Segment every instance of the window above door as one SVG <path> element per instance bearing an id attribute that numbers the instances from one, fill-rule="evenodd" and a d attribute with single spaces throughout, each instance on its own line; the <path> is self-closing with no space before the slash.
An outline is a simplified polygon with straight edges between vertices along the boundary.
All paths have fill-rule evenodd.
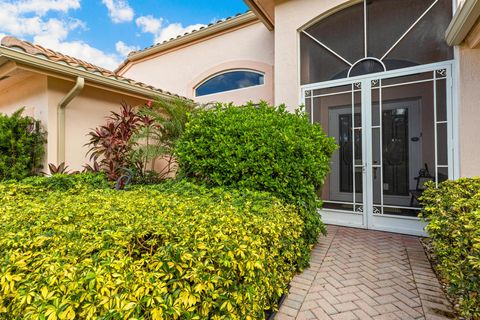
<path id="1" fill-rule="evenodd" d="M 449 60 L 453 59 L 453 49 L 447 45 L 444 39 L 444 35 L 452 16 L 452 5 L 451 0 L 364 0 L 364 1 L 341 10 L 326 17 L 312 24 L 300 32 L 301 85 L 391 70 Z"/>

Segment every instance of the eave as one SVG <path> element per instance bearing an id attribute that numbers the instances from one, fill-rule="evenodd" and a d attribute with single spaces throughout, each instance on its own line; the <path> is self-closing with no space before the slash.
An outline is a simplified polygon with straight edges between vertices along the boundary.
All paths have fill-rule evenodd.
<path id="1" fill-rule="evenodd" d="M 149 98 L 157 96 L 169 99 L 174 97 L 166 93 L 162 93 L 158 91 L 140 87 L 130 84 L 126 81 L 110 78 L 81 69 L 64 64 L 61 64 L 16 50 L 2 46 L 0 46 L 0 59 L 10 61 L 2 65 L 4 69 L 8 69 L 10 73 L 15 68 L 45 74 L 46 75 L 71 81 L 75 81 L 76 77 L 81 77 L 85 79 L 87 85 L 100 88 L 141 98 Z"/>
<path id="2" fill-rule="evenodd" d="M 450 24 L 447 29 L 446 34 L 446 41 L 449 46 L 459 45 L 464 42 L 464 41 L 472 30 L 472 28 L 479 29 L 474 26 L 480 22 L 478 22 L 480 15 L 480 0 L 465 0 L 460 4 L 455 13 Z"/>
<path id="3" fill-rule="evenodd" d="M 265 4 L 263 3 L 266 1 L 258 0 L 244 0 L 245 3 L 251 10 L 264 24 L 267 28 L 267 29 L 271 31 L 274 30 L 274 9 L 270 8 L 270 10 L 267 9 Z"/>

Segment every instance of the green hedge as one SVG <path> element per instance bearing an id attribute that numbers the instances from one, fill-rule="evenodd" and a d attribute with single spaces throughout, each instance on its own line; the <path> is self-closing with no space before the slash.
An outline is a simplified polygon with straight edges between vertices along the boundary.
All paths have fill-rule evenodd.
<path id="1" fill-rule="evenodd" d="M 249 104 L 241 107 L 229 105 L 218 105 L 214 110 L 202 110 L 196 113 L 187 124 L 186 129 L 176 148 L 181 175 L 211 186 L 229 186 L 241 189 L 266 191 L 302 208 L 302 215 L 306 225 L 304 237 L 310 244 L 316 243 L 319 232 L 325 229 L 316 210 L 321 204 L 317 201 L 316 192 L 322 185 L 330 167 L 330 158 L 336 147 L 333 138 L 328 138 L 319 125 L 309 123 L 307 115 L 301 112 L 289 113 L 284 106 L 272 107 L 263 102 L 258 105 Z"/>
<path id="2" fill-rule="evenodd" d="M 463 178 L 456 181 L 445 181 L 436 190 L 432 184 L 423 194 L 421 200 L 424 206 L 422 215 L 430 220 L 427 229 L 431 237 L 434 253 L 438 263 L 437 269 L 448 284 L 450 293 L 459 298 L 459 312 L 463 317 L 480 319 L 480 178 Z"/>
<path id="3" fill-rule="evenodd" d="M 0 181 L 12 179 L 19 180 L 37 174 L 42 167 L 42 161 L 45 151 L 45 132 L 42 130 L 40 122 L 30 117 L 22 116 L 23 108 L 8 116 L 0 113 Z"/>
<path id="4" fill-rule="evenodd" d="M 211 190 L 186 183 L 175 184 L 171 183 L 152 187 L 135 187 L 130 191 L 117 191 L 106 188 L 97 189 L 78 183 L 64 192 L 44 185 L 14 184 L 0 184 L 0 319 L 247 319 L 263 319 L 265 310 L 273 309 L 300 264 L 309 258 L 303 254 L 307 245 L 301 236 L 303 224 L 294 206 L 284 204 L 267 193 L 218 190 Z"/>
<path id="5" fill-rule="evenodd" d="M 41 176 L 29 177 L 19 181 L 14 180 L 4 181 L 5 185 L 11 184 L 12 185 L 23 186 L 33 192 L 37 192 L 38 189 L 49 191 L 63 191 L 76 188 L 91 188 L 96 189 L 109 188 L 113 188 L 113 183 L 108 181 L 104 173 L 83 173 L 81 174 L 57 174 L 50 176 Z"/>

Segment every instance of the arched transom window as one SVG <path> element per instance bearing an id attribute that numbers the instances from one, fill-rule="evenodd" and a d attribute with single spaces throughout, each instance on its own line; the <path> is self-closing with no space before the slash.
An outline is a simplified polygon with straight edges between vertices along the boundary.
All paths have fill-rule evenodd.
<path id="1" fill-rule="evenodd" d="M 337 79 L 443 61 L 453 59 L 453 50 L 445 42 L 444 35 L 452 15 L 452 0 L 364 0 L 364 1 L 339 11 L 325 18 L 301 31 L 301 83 L 305 84 Z"/>
<path id="2" fill-rule="evenodd" d="M 264 74 L 260 72 L 256 71 L 248 70 L 230 70 L 213 76 L 209 78 L 196 87 L 195 92 L 195 96 L 201 96 L 218 93 L 260 85 L 264 85 Z"/>

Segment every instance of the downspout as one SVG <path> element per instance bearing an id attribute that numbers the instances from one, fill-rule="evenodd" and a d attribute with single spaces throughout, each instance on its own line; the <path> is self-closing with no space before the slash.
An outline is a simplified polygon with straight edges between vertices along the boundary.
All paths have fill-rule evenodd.
<path id="1" fill-rule="evenodd" d="M 77 77 L 75 85 L 59 103 L 57 107 L 57 166 L 65 161 L 65 110 L 68 104 L 82 91 L 84 87 L 85 81 L 83 77 Z"/>

